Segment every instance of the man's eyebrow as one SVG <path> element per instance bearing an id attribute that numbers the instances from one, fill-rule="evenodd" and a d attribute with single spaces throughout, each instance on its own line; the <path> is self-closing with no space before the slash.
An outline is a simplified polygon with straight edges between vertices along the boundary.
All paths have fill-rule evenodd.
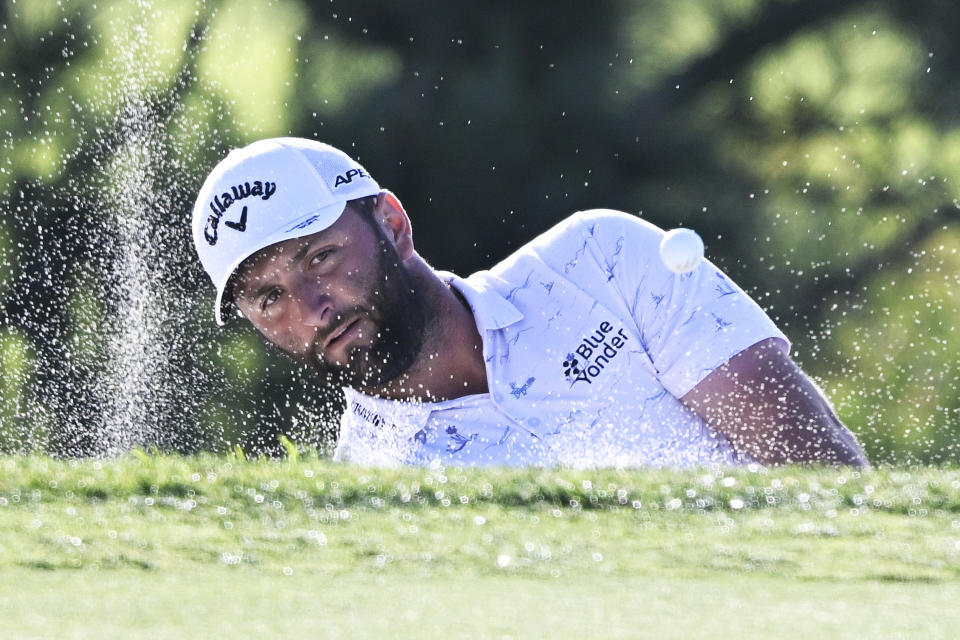
<path id="1" fill-rule="evenodd" d="M 316 239 L 304 242 L 294 255 L 288 260 L 288 266 L 292 266 L 296 263 L 303 259 L 314 243 L 315 240 Z"/>

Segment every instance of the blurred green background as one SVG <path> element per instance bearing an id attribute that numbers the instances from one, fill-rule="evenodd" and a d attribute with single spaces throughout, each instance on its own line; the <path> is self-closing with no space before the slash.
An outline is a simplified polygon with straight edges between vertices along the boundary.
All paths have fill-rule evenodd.
<path id="1" fill-rule="evenodd" d="M 278 433 L 323 447 L 334 439 L 339 396 L 271 350 L 245 325 L 216 329 L 210 312 L 214 292 L 195 257 L 188 226 L 193 199 L 206 173 L 231 148 L 262 137 L 293 134 L 328 141 L 358 158 L 409 209 L 419 252 L 436 267 L 466 273 L 488 266 L 577 209 L 607 206 L 634 213 L 664 227 L 690 226 L 703 235 L 709 256 L 757 299 L 794 341 L 794 357 L 821 385 L 876 462 L 955 463 L 960 460 L 957 321 L 960 157 L 960 47 L 951 33 L 960 21 L 960 5 L 946 0 L 882 1 L 692 0 L 617 2 L 410 2 L 123 0 L 1 0 L 0 5 L 0 399 L 0 450 L 80 455 L 142 445 L 182 451 L 239 447 L 252 452 L 276 452 Z"/>

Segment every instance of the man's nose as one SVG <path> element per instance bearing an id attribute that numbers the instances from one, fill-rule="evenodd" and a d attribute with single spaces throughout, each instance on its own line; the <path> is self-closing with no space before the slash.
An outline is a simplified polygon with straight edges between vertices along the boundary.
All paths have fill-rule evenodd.
<path id="1" fill-rule="evenodd" d="M 334 320 L 335 313 L 331 297 L 326 289 L 311 279 L 303 277 L 297 279 L 293 285 L 294 289 L 292 293 L 297 305 L 302 323 L 314 327 L 328 327 Z"/>

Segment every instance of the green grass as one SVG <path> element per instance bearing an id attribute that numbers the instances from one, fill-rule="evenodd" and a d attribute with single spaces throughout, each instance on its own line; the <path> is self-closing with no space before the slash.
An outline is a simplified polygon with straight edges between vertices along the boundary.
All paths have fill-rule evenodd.
<path id="1" fill-rule="evenodd" d="M 859 472 L 816 469 L 703 469 L 695 471 L 448 470 L 373 470 L 334 464 L 314 456 L 280 461 L 248 461 L 235 457 L 150 456 L 140 453 L 114 460 L 58 461 L 40 457 L 0 458 L 0 610 L 4 638 L 193 638 L 232 637 L 669 638 L 714 637 L 949 638 L 960 621 L 960 470 L 898 468 Z"/>

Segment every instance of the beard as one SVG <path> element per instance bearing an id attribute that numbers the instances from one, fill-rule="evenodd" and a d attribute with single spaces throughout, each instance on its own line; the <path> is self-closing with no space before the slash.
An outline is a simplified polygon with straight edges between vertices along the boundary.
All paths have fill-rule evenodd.
<path id="1" fill-rule="evenodd" d="M 383 385 L 405 374 L 416 361 L 422 349 L 427 333 L 427 309 L 415 279 L 403 263 L 392 244 L 383 237 L 375 270 L 369 285 L 369 293 L 353 308 L 340 313 L 338 317 L 354 317 L 368 320 L 374 328 L 371 344 L 354 346 L 348 351 L 345 363 L 327 360 L 322 353 L 322 341 L 318 337 L 310 351 L 309 363 L 315 371 L 327 377 L 330 382 L 353 388 L 375 387 Z"/>

